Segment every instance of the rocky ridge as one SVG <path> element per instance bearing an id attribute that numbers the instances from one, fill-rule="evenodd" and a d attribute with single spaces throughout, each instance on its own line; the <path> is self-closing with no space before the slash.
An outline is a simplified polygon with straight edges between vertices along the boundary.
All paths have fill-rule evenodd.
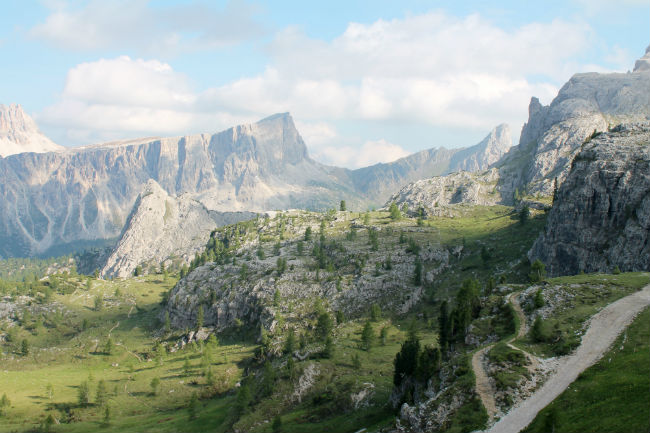
<path id="1" fill-rule="evenodd" d="M 537 240 L 529 253 L 530 260 L 540 259 L 545 264 L 549 275 L 563 275 L 583 272 L 611 272 L 617 268 L 623 271 L 650 270 L 650 123 L 618 126 L 592 139 L 574 159 L 570 173 L 558 192 L 557 198 L 548 217 L 546 229 Z"/>
<path id="2" fill-rule="evenodd" d="M 305 144 L 288 113 L 281 113 L 249 125 L 241 125 L 219 133 L 166 138 L 147 138 L 92 145 L 57 153 L 23 153 L 0 159 L 0 174 L 4 187 L 0 192 L 0 257 L 63 254 L 93 245 L 102 245 L 119 237 L 138 197 L 149 179 L 153 179 L 172 197 L 187 194 L 211 211 L 226 212 L 242 211 L 253 212 L 295 208 L 320 209 L 337 206 L 342 199 L 359 208 L 381 203 L 404 184 L 435 173 L 442 174 L 459 165 L 467 158 L 480 165 L 485 157 L 474 157 L 470 148 L 462 156 L 456 156 L 462 149 L 433 149 L 421 152 L 391 163 L 355 170 L 325 166 L 309 158 Z M 486 147 L 475 147 L 477 153 Z"/>
<path id="3" fill-rule="evenodd" d="M 502 204 L 514 204 L 516 192 L 521 196 L 538 197 L 551 196 L 555 185 L 561 185 L 568 174 L 573 160 L 580 151 L 583 142 L 594 133 L 604 131 L 613 126 L 622 123 L 644 122 L 650 119 L 650 67 L 646 67 L 648 52 L 637 63 L 633 73 L 583 73 L 574 75 L 561 89 L 550 105 L 544 107 L 536 97 L 532 98 L 529 107 L 529 119 L 522 129 L 518 145 L 513 147 L 497 161 L 490 166 L 497 169 L 497 196 Z M 431 201 L 422 201 L 424 208 L 431 208 L 435 202 L 448 203 L 443 194 L 423 193 L 422 184 L 405 186 L 403 193 L 390 198 L 401 203 L 417 203 L 426 199 Z M 463 189 L 480 191 L 485 181 L 483 175 L 466 177 Z M 436 179 L 430 183 L 450 188 L 458 181 L 453 176 L 449 179 Z M 476 195 L 469 195 L 468 203 L 476 202 Z M 405 191 L 411 191 L 415 197 L 409 198 Z M 477 185 L 471 186 L 474 181 Z"/>
<path id="4" fill-rule="evenodd" d="M 16 104 L 11 104 L 7 106 L 0 104 L 0 157 L 6 157 L 10 155 L 26 152 L 34 152 L 39 153 L 64 151 L 63 147 L 56 144 L 40 132 L 35 122 L 30 116 L 26 114 L 21 106 Z"/>
<path id="5" fill-rule="evenodd" d="M 103 277 L 130 277 L 138 265 L 144 265 L 145 269 L 153 266 L 157 271 L 161 265 L 178 267 L 189 264 L 196 254 L 203 251 L 212 231 L 220 226 L 255 217 L 253 212 L 222 212 L 210 211 L 203 205 L 186 194 L 176 197 L 170 195 L 151 178 L 136 201 L 132 212 L 128 219 L 119 241 L 99 274 Z"/>

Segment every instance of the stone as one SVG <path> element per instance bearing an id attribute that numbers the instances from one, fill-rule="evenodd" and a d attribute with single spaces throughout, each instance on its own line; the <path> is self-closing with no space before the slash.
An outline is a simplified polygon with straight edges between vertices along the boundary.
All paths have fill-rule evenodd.
<path id="1" fill-rule="evenodd" d="M 27 152 L 43 153 L 46 152 L 60 152 L 66 149 L 53 142 L 43 134 L 39 130 L 35 122 L 30 116 L 26 114 L 21 106 L 16 104 L 11 104 L 7 106 L 0 104 L 0 157 L 5 157 L 16 154 Z"/>
<path id="2" fill-rule="evenodd" d="M 547 272 L 551 276 L 575 274 L 581 272 L 613 272 L 617 266 L 620 272 L 650 270 L 650 123 L 621 125 L 592 139 L 575 158 L 567 178 L 560 188 L 555 202 L 548 216 L 546 228 L 534 244 L 528 255 L 531 262 L 538 259 L 545 263 Z"/>

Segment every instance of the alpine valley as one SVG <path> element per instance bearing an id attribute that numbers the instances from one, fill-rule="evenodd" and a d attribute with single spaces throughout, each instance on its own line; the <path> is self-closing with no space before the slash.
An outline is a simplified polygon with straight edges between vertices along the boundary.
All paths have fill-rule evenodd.
<path id="1" fill-rule="evenodd" d="M 60 147 L 44 135 L 18 104 L 0 108 L 0 432 L 496 432 L 650 432 L 650 47 L 629 73 L 578 73 L 571 78 L 547 107 L 531 97 L 527 120 L 515 146 L 508 125 L 497 125 L 480 143 L 462 148 L 434 147 L 397 160 L 354 170 L 325 165 L 311 158 L 289 112 L 218 132 L 176 137 L 149 137 L 76 147 Z"/>

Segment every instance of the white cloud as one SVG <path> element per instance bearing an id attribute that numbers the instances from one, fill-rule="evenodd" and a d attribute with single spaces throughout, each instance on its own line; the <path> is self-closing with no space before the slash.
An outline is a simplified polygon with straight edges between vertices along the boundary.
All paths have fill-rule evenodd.
<path id="1" fill-rule="evenodd" d="M 74 8 L 69 3 L 56 1 L 47 4 L 52 10 L 45 20 L 31 29 L 30 34 L 33 38 L 40 39 L 60 48 L 82 51 L 90 51 L 102 49 L 134 50 L 140 54 L 170 57 L 182 52 L 222 47 L 238 43 L 260 35 L 265 31 L 254 18 L 255 8 L 241 1 L 231 1 L 220 11 L 203 4 L 191 4 L 169 7 L 152 7 L 149 0 L 118 0 L 112 1 L 92 0 Z"/>
<path id="2" fill-rule="evenodd" d="M 136 131 L 147 135 L 215 131 L 240 122 L 252 121 L 277 112 L 292 112 L 313 155 L 324 162 L 352 166 L 398 158 L 406 154 L 404 148 L 386 141 L 368 141 L 368 137 L 349 137 L 349 128 L 341 135 L 339 124 L 395 125 L 406 132 L 411 125 L 474 131 L 481 136 L 497 124 L 505 122 L 517 127 L 525 121 L 530 96 L 538 96 L 545 104 L 551 101 L 560 85 L 572 74 L 582 69 L 572 59 L 591 43 L 592 31 L 586 23 L 557 20 L 545 23 L 531 23 L 509 30 L 502 29 L 478 15 L 457 18 L 439 11 L 387 21 L 381 20 L 368 24 L 351 23 L 341 35 L 331 41 L 312 39 L 296 28 L 288 28 L 278 33 L 267 49 L 271 59 L 265 70 L 255 76 L 243 77 L 206 89 L 195 90 L 187 77 L 174 71 L 168 63 L 122 57 L 78 65 L 70 71 L 60 101 L 42 115 L 50 124 L 67 122 L 71 139 L 97 129 L 96 137 L 132 136 Z M 108 33 L 100 28 L 95 36 L 91 31 L 88 38 L 101 46 Z M 404 140 L 389 138 L 405 147 L 421 146 Z M 94 8 L 111 7 L 96 3 L 90 3 Z M 140 1 L 135 6 L 145 8 L 147 3 Z M 434 138 L 425 145 L 439 145 Z M 67 11 L 61 22 L 71 18 Z"/>
<path id="3" fill-rule="evenodd" d="M 366 141 L 361 147 L 343 146 L 339 147 L 333 146 L 325 146 L 315 151 L 315 157 L 333 165 L 355 168 L 365 167 L 379 163 L 384 163 L 391 162 L 403 157 L 407 156 L 411 153 L 399 146 L 382 139 L 374 141 Z"/>

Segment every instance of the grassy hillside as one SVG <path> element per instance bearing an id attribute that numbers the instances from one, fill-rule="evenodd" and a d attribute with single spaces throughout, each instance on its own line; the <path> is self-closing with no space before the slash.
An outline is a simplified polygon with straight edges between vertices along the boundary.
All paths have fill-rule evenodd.
<path id="1" fill-rule="evenodd" d="M 573 384 L 551 404 L 541 411 L 525 432 L 530 433 L 539 433 L 553 431 L 570 433 L 575 432 L 641 433 L 650 431 L 650 309 L 646 309 L 635 320 L 598 363 L 583 372 Z"/>
<path id="2" fill-rule="evenodd" d="M 310 354 L 303 360 L 282 354 L 281 346 L 269 357 L 263 349 L 265 344 L 284 344 L 286 333 L 266 343 L 258 338 L 259 323 L 244 323 L 218 335 L 219 345 L 193 344 L 172 354 L 156 345 L 171 348 L 189 329 L 164 330 L 162 305 L 179 276 L 152 275 L 108 282 L 74 274 L 60 274 L 37 281 L 2 285 L 5 309 L 0 306 L 0 335 L 2 339 L 2 370 L 0 374 L 0 393 L 6 393 L 11 403 L 1 408 L 0 432 L 48 429 L 48 417 L 55 421 L 54 431 L 227 431 L 231 430 L 268 432 L 274 428 L 289 432 L 374 430 L 393 425 L 396 412 L 388 402 L 393 388 L 393 361 L 412 328 L 417 334 L 422 347 L 436 348 L 438 340 L 437 317 L 441 300 L 453 300 L 464 279 L 478 279 L 480 291 L 490 278 L 516 283 L 526 281 L 530 267 L 524 255 L 544 223 L 544 214 L 535 215 L 523 225 L 509 207 L 465 208 L 456 217 L 424 220 L 413 218 L 391 219 L 387 212 L 355 213 L 307 213 L 251 222 L 234 255 L 230 285 L 242 284 L 241 263 L 253 263 L 261 248 L 271 273 L 262 270 L 259 279 L 275 276 L 277 243 L 281 243 L 279 256 L 293 257 L 307 225 L 313 226 L 316 240 L 321 220 L 329 221 L 324 232 L 327 239 L 342 243 L 349 254 L 362 254 L 367 258 L 360 276 L 390 277 L 391 269 L 375 267 L 374 262 L 384 261 L 387 254 L 402 254 L 406 248 L 435 246 L 452 251 L 449 265 L 430 282 L 423 282 L 424 296 L 406 315 L 379 305 L 380 314 L 369 323 L 374 340 L 369 350 L 362 348 L 361 333 L 370 316 L 370 305 L 361 305 L 358 314 L 340 318 L 327 309 L 327 303 L 309 302 L 310 315 L 322 308 L 332 316 L 332 351 L 324 357 L 325 341 L 316 337 L 316 319 L 305 322 L 295 328 L 297 351 Z M 484 411 L 473 393 L 473 375 L 464 351 L 474 346 L 457 342 L 433 385 L 445 390 L 434 404 L 451 408 L 440 429 L 444 431 L 468 431 L 481 426 L 485 419 Z M 487 297 L 480 316 L 473 323 L 471 335 L 479 341 L 495 333 L 504 336 L 511 331 L 500 315 L 503 293 Z M 345 266 L 321 270 L 319 284 L 335 284 L 328 274 L 345 276 Z M 313 267 L 312 245 L 304 245 L 305 253 L 295 265 Z M 410 274 L 396 287 L 406 294 L 417 289 Z M 287 318 L 298 305 L 293 298 L 281 299 Z M 89 404 L 81 404 L 78 394 L 86 382 L 90 391 Z M 423 389 L 416 388 L 404 399 L 424 399 Z M 378 229 L 377 248 L 373 247 L 367 228 Z M 423 261 L 425 273 L 437 265 Z M 97 389 L 105 387 L 105 396 L 97 398 Z M 151 385 L 158 378 L 155 396 Z M 358 235 L 349 236 L 354 225 Z"/>

